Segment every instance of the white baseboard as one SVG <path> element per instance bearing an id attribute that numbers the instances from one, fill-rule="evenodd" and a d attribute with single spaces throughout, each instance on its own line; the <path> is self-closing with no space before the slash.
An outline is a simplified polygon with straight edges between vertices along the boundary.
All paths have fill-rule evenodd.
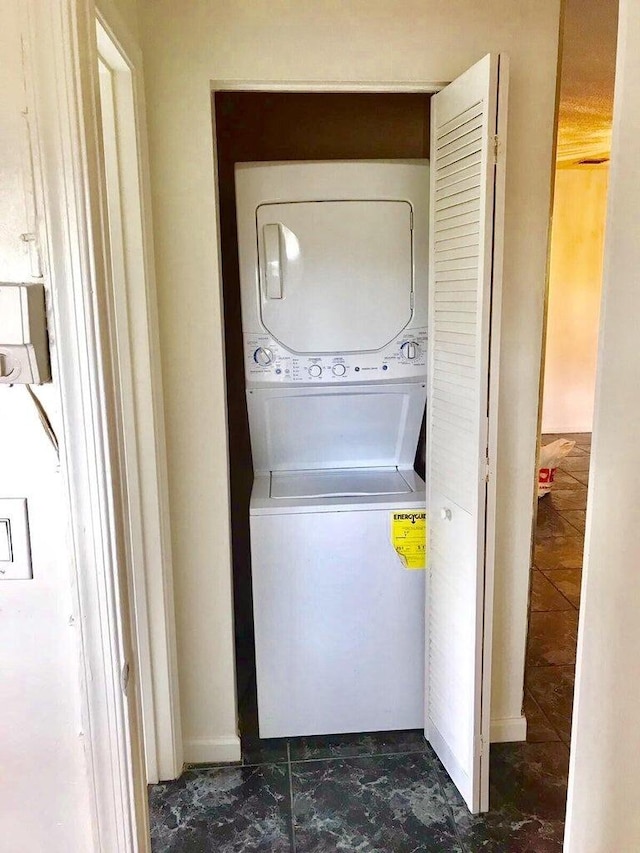
<path id="1" fill-rule="evenodd" d="M 214 738 L 188 738 L 184 740 L 184 762 L 190 764 L 205 763 L 223 763 L 239 761 L 241 757 L 240 738 L 237 736 Z M 527 723 L 525 716 L 521 716 L 491 720 L 490 736 L 492 743 L 503 742 L 513 742 L 526 740 Z"/>
<path id="2" fill-rule="evenodd" d="M 515 717 L 491 719 L 490 736 L 491 743 L 526 741 L 527 721 L 525 715 Z"/>
<path id="3" fill-rule="evenodd" d="M 183 743 L 184 755 L 184 760 L 186 764 L 209 763 L 224 763 L 241 761 L 241 751 L 240 738 L 235 735 L 226 737 L 210 738 L 186 738 Z"/>

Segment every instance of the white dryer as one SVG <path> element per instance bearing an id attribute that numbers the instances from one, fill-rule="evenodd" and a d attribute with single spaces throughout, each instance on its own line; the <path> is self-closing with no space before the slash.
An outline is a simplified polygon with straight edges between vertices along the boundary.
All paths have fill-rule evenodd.
<path id="1" fill-rule="evenodd" d="M 425 511 L 424 483 L 412 469 L 426 398 L 426 358 L 428 166 L 427 162 L 374 162 L 239 164 L 235 170 L 247 401 L 255 478 L 250 507 L 251 551 L 260 736 L 274 737 L 423 727 L 424 720 L 424 572 L 406 568 L 391 539 L 391 516 Z"/>

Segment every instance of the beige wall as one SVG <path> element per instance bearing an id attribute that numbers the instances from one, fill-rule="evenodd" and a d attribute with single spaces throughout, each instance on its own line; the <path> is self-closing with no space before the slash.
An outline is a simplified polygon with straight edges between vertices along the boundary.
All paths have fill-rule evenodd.
<path id="1" fill-rule="evenodd" d="M 443 0 L 353 0 L 344 4 L 326 0 L 254 0 L 250 3 L 227 0 L 149 0 L 141 5 L 141 31 L 145 59 L 163 367 L 165 390 L 183 724 L 187 760 L 202 760 L 230 743 L 235 733 L 235 721 L 224 372 L 210 98 L 211 80 L 229 80 L 321 84 L 331 81 L 359 81 L 379 84 L 450 80 L 489 51 L 506 51 L 511 61 L 501 406 L 500 423 L 499 488 L 493 717 L 518 722 L 521 711 L 542 319 L 544 294 L 559 11 L 559 2 Z"/>
<path id="2" fill-rule="evenodd" d="M 565 847 L 566 853 L 631 853 L 640 849 L 640 762 L 640 728 L 638 724 L 640 693 L 638 654 L 640 647 L 640 538 L 638 534 L 638 508 L 640 504 L 640 358 L 638 354 L 640 291 L 638 284 L 640 253 L 637 226 L 640 215 L 640 177 L 637 134 L 640 123 L 640 6 L 631 0 L 623 0 L 620 7 L 620 30 L 613 126 L 611 178 L 607 225 L 592 458 L 585 545 L 585 563 L 581 604 Z"/>
<path id="3" fill-rule="evenodd" d="M 558 170 L 556 174 L 552 232 L 542 426 L 542 432 L 589 432 L 592 426 L 602 271 L 602 261 L 608 177 L 608 167 L 579 167 Z"/>
<path id="4" fill-rule="evenodd" d="M 129 34 L 134 41 L 138 42 L 140 37 L 139 24 L 138 4 L 137 0 L 95 0 L 96 6 L 104 16 L 107 22 L 110 22 L 117 27 L 119 33 L 125 32 Z"/>

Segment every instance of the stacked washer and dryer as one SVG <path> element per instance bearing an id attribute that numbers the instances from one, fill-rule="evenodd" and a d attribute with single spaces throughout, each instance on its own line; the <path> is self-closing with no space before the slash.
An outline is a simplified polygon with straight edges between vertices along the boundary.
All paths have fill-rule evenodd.
<path id="1" fill-rule="evenodd" d="M 427 161 L 241 163 L 235 167 L 246 392 L 255 478 L 249 507 L 259 726 L 261 738 L 418 728 L 424 725 L 424 572 L 409 569 L 392 542 L 392 517 L 425 509 L 425 485 L 413 467 L 426 401 L 427 274 L 429 169 Z"/>

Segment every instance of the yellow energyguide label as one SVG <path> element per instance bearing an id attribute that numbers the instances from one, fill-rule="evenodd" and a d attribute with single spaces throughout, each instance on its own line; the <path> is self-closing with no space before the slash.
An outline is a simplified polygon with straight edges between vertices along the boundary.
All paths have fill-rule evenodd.
<path id="1" fill-rule="evenodd" d="M 391 542 L 405 568 L 410 569 L 425 569 L 427 527 L 425 510 L 418 509 L 414 510 L 407 510 L 395 511 L 391 513 Z"/>

